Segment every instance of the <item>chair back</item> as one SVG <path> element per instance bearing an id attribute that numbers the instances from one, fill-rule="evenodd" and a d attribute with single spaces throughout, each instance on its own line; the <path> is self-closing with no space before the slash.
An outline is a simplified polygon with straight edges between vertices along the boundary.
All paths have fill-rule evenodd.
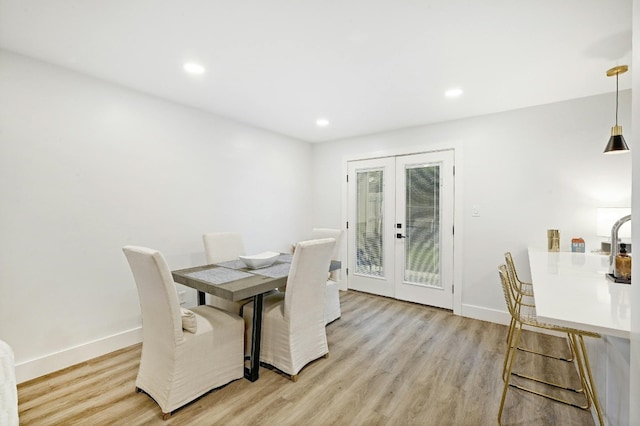
<path id="1" fill-rule="evenodd" d="M 500 265 L 498 269 L 499 274 L 507 308 L 511 316 L 515 320 L 519 320 L 519 313 L 518 311 L 516 295 L 514 294 L 514 290 L 511 283 L 508 269 L 506 265 Z"/>
<path id="2" fill-rule="evenodd" d="M 245 255 L 245 252 L 242 235 L 238 233 L 230 232 L 213 232 L 202 235 L 205 249 L 206 260 L 208 264 L 220 263 L 237 259 L 241 255 Z"/>
<path id="3" fill-rule="evenodd" d="M 333 238 L 336 242 L 332 255 L 331 260 L 340 260 L 341 238 L 342 240 L 343 230 L 339 229 L 325 228 L 313 228 L 309 239 L 311 240 L 318 239 Z"/>
<path id="4" fill-rule="evenodd" d="M 332 255 L 331 260 L 341 260 L 341 241 L 343 233 L 343 230 L 339 229 L 327 228 L 313 228 L 311 233 L 310 240 L 317 239 L 331 238 L 335 239 L 336 243 Z M 339 281 L 340 277 L 340 270 L 335 270 L 328 274 L 329 279 L 335 282 Z"/>
<path id="5" fill-rule="evenodd" d="M 508 274 L 509 273 L 512 276 L 513 280 L 518 284 L 518 288 L 520 289 L 522 281 L 518 276 L 516 270 L 513 258 L 511 253 L 506 251 L 504 255 Z"/>
<path id="6" fill-rule="evenodd" d="M 318 323 L 324 328 L 324 309 L 327 274 L 336 240 L 332 238 L 298 242 L 294 253 L 287 282 L 284 305 L 284 317 L 288 320 L 292 327 L 305 327 L 309 324 Z"/>
<path id="7" fill-rule="evenodd" d="M 142 315 L 143 327 L 143 345 L 160 346 L 177 342 L 183 338 L 183 334 L 179 300 L 171 272 L 162 254 L 158 251 L 143 247 L 125 246 L 123 250 L 132 271 L 138 292 Z"/>

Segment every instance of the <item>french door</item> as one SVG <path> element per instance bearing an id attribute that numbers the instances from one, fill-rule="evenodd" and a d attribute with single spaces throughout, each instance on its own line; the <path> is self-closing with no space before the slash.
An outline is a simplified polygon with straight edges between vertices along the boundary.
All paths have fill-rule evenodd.
<path id="1" fill-rule="evenodd" d="M 454 194 L 453 165 L 454 161 L 453 150 L 348 162 L 348 287 L 357 290 L 448 309 L 453 308 L 453 206 Z"/>

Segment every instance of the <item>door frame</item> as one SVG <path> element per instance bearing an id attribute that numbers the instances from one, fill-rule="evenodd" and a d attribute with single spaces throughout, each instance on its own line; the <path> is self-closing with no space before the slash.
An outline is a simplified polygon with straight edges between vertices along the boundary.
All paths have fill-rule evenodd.
<path id="1" fill-rule="evenodd" d="M 431 144 L 427 147 L 385 150 L 360 154 L 351 154 L 342 157 L 342 200 L 341 211 L 342 223 L 346 224 L 348 220 L 348 186 L 347 179 L 349 162 L 354 161 L 406 155 L 430 153 L 446 150 L 453 150 L 455 171 L 454 178 L 454 215 L 453 220 L 455 232 L 453 238 L 454 249 L 453 254 L 454 258 L 453 271 L 453 314 L 462 316 L 462 275 L 463 233 L 463 184 L 463 151 L 461 147 L 450 144 Z M 341 287 L 345 291 L 348 287 L 349 275 L 343 272 Z M 348 248 L 342 251 L 342 264 L 347 265 L 347 259 Z"/>

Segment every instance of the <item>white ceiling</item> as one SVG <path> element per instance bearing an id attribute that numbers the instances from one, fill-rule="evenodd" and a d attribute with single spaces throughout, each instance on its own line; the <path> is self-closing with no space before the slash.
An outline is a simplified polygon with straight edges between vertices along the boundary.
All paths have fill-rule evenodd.
<path id="1" fill-rule="evenodd" d="M 0 0 L 0 47 L 258 127 L 311 142 L 318 142 L 502 111 L 615 91 L 615 79 L 604 76 L 607 68 L 631 62 L 631 0 L 184 0 Z M 194 77 L 181 70 L 185 61 L 197 61 L 206 67 L 206 74 Z M 464 95 L 455 99 L 444 98 L 444 91 L 453 87 L 463 87 Z M 630 73 L 620 76 L 620 89 L 630 88 L 631 80 Z M 314 125 L 317 117 L 326 117 L 332 123 L 323 129 Z"/>

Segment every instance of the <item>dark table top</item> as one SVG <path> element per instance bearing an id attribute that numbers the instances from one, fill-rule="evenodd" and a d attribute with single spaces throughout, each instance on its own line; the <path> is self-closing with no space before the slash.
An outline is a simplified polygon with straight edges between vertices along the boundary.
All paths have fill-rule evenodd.
<path id="1" fill-rule="evenodd" d="M 259 274 L 261 269 L 252 270 L 248 268 L 230 269 L 214 264 L 210 264 L 172 271 L 174 281 L 194 289 L 233 301 L 239 301 L 286 285 L 287 276 L 271 277 Z M 341 261 L 331 261 L 329 271 L 333 271 L 341 268 Z M 230 281 L 218 284 L 211 278 L 219 275 Z M 276 265 L 288 262 L 277 261 Z M 233 278 L 236 274 L 240 278 Z"/>

